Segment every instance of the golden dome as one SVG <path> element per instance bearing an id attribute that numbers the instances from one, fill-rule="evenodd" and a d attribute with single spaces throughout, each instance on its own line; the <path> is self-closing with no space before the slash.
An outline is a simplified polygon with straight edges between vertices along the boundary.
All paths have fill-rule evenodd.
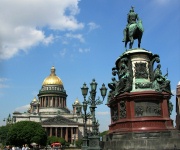
<path id="1" fill-rule="evenodd" d="M 79 98 L 77 98 L 74 103 L 74 105 L 80 104 L 79 100 L 77 99 Z"/>
<path id="2" fill-rule="evenodd" d="M 33 98 L 32 102 L 36 102 L 37 100 L 35 96 L 34 99 Z"/>
<path id="3" fill-rule="evenodd" d="M 58 76 L 57 77 L 55 73 L 55 69 L 54 65 L 51 69 L 51 74 L 46 78 L 44 80 L 42 85 L 63 85 L 62 81 Z"/>

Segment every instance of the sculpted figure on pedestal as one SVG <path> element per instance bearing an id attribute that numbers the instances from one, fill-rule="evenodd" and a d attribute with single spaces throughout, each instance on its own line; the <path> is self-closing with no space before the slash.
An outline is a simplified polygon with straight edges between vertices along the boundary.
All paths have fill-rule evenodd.
<path id="1" fill-rule="evenodd" d="M 112 98 L 111 97 L 118 94 L 117 88 L 119 83 L 118 82 L 114 76 L 112 79 L 112 82 L 108 84 L 108 86 L 111 90 L 109 92 L 108 98 Z"/>
<path id="2" fill-rule="evenodd" d="M 109 93 L 109 98 L 113 96 L 117 96 L 117 95 L 125 92 L 129 92 L 132 88 L 132 78 L 130 74 L 130 72 L 127 66 L 124 61 L 126 59 L 122 59 L 124 60 L 121 63 L 120 68 L 114 67 L 113 69 L 112 67 L 112 72 L 113 76 L 119 75 L 118 76 L 118 78 L 119 80 L 114 79 L 116 78 L 112 78 L 112 82 L 108 84 L 108 87 L 111 89 Z"/>
<path id="3" fill-rule="evenodd" d="M 164 76 L 162 75 L 161 66 L 162 65 L 158 64 L 156 69 L 154 71 L 154 75 L 153 88 L 157 91 L 161 92 L 165 91 L 163 92 L 167 92 L 171 94 L 172 94 L 171 92 L 170 85 L 170 81 L 166 78 L 168 74 L 168 73 L 165 75 Z"/>
<path id="4" fill-rule="evenodd" d="M 120 67 L 118 74 L 119 80 L 118 88 L 118 92 L 121 93 L 129 91 L 131 89 L 130 84 L 131 86 L 130 81 L 130 73 L 128 67 L 127 68 L 126 64 L 122 63 L 121 65 L 121 69 Z"/>

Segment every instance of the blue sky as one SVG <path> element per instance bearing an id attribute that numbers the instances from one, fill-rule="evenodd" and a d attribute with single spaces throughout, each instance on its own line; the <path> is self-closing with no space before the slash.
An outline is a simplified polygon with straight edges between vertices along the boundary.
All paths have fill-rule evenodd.
<path id="1" fill-rule="evenodd" d="M 83 99 L 80 88 L 85 81 L 88 86 L 94 77 L 98 84 L 98 91 L 103 83 L 107 86 L 112 77 L 111 70 L 114 67 L 116 58 L 125 51 L 122 41 L 123 37 L 123 30 L 127 23 L 127 14 L 132 6 L 135 6 L 135 11 L 143 21 L 143 25 L 145 30 L 142 39 L 141 47 L 155 54 L 159 54 L 161 61 L 163 75 L 166 74 L 167 67 L 169 74 L 168 78 L 171 82 L 171 88 L 174 94 L 178 83 L 180 80 L 180 17 L 179 13 L 180 7 L 180 0 L 86 0 L 65 0 L 1 0 L 0 11 L 0 104 L 0 125 L 4 125 L 3 119 L 16 110 L 24 111 L 32 100 L 38 93 L 41 87 L 43 81 L 50 73 L 50 67 L 55 66 L 57 75 L 61 78 L 68 95 L 67 100 L 67 107 L 72 110 L 72 104 L 77 97 L 82 103 Z M 96 110 L 98 119 L 100 123 L 100 131 L 107 130 L 110 123 L 110 119 L 109 108 L 105 105 L 106 100 Z M 171 119 L 175 119 L 175 95 L 170 99 L 174 105 L 174 110 Z M 137 48 L 137 41 L 135 41 L 133 48 Z M 101 94 L 97 91 L 97 98 Z"/>

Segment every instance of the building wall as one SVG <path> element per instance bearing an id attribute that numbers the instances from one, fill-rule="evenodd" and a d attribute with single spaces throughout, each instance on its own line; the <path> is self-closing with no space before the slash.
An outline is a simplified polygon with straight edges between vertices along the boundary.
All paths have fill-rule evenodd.
<path id="1" fill-rule="evenodd" d="M 176 117 L 176 127 L 179 131 L 180 129 L 180 81 L 178 85 L 177 84 L 176 95 L 176 114 L 177 112 Z"/>

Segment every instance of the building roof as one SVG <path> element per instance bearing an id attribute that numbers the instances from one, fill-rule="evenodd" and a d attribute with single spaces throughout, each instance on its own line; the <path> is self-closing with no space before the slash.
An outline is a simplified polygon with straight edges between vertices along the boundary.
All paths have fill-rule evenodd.
<path id="1" fill-rule="evenodd" d="M 42 125 L 71 125 L 69 124 L 73 125 L 77 125 L 80 124 L 72 120 L 66 118 L 62 116 L 55 116 L 57 117 L 50 118 L 41 122 Z"/>

